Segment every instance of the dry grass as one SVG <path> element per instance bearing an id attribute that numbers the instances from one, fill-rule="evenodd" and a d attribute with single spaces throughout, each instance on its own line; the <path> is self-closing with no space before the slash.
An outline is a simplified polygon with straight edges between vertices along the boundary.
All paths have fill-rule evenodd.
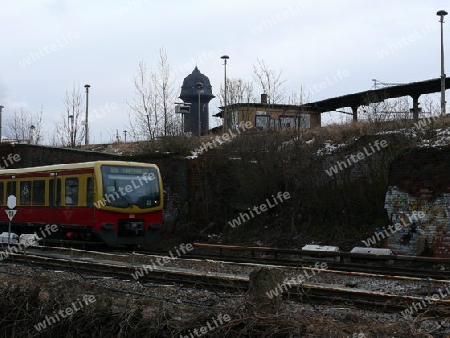
<path id="1" fill-rule="evenodd" d="M 313 139 L 320 141 L 328 140 L 334 143 L 344 143 L 353 140 L 357 137 L 377 134 L 379 132 L 394 131 L 398 131 L 402 129 L 414 129 L 416 121 L 412 120 L 393 120 L 395 121 L 375 122 L 362 121 L 348 124 L 333 124 L 318 128 L 310 129 L 303 129 L 299 131 L 288 131 L 278 132 L 274 134 L 284 135 L 284 138 L 294 137 L 299 135 L 304 142 Z M 138 155 L 159 152 L 166 152 L 175 153 L 183 155 L 191 155 L 191 151 L 219 136 L 220 138 L 224 133 L 205 135 L 201 137 L 172 136 L 152 141 L 126 142 L 118 142 L 107 144 L 93 144 L 81 147 L 81 149 L 95 151 L 126 155 Z M 450 126 L 450 116 L 440 118 L 435 118 L 428 124 L 426 129 L 435 129 Z M 269 137 L 274 133 L 260 132 L 256 132 L 252 130 L 244 135 L 259 139 Z"/>
<path id="2" fill-rule="evenodd" d="M 426 337 L 415 322 L 407 323 L 383 323 L 370 320 L 359 315 L 340 315 L 338 311 L 333 315 L 310 314 L 299 304 L 297 314 L 288 314 L 287 311 L 279 314 L 266 315 L 257 309 L 245 299 L 235 302 L 233 306 L 218 304 L 218 308 L 194 308 L 183 305 L 164 304 L 149 298 L 110 293 L 73 281 L 64 283 L 48 280 L 49 283 L 41 284 L 24 277 L 17 280 L 11 277 L 2 276 L 3 283 L 0 289 L 0 295 L 3 301 L 0 310 L 0 333 L 2 337 L 159 337 L 190 337 L 191 333 L 204 327 L 208 328 L 207 337 L 352 337 L 356 333 L 364 333 L 365 337 L 410 336 L 415 333 L 414 337 Z M 96 302 L 73 314 L 56 322 L 39 332 L 35 329 L 35 325 L 45 320 L 46 316 L 52 316 L 60 310 L 68 308 L 74 300 L 82 294 L 95 294 Z M 228 314 L 229 320 L 218 321 Z"/>

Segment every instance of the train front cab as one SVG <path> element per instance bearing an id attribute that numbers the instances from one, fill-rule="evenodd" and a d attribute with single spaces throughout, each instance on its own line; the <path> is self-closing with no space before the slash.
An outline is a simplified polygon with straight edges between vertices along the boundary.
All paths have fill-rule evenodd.
<path id="1" fill-rule="evenodd" d="M 111 163 L 95 164 L 94 172 L 96 184 L 94 196 L 95 217 L 96 225 L 92 232 L 108 245 L 144 245 L 153 242 L 162 229 L 162 217 L 163 202 L 162 183 L 159 171 L 156 166 L 147 164 L 119 165 Z"/>

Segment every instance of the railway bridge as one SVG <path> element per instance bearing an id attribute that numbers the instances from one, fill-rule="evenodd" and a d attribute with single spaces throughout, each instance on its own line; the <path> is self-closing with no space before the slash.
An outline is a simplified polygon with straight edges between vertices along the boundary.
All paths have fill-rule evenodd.
<path id="1" fill-rule="evenodd" d="M 353 120 L 355 123 L 358 119 L 358 115 L 357 111 L 360 106 L 381 102 L 387 99 L 408 96 L 412 97 L 413 101 L 413 105 L 412 110 L 414 119 L 418 119 L 420 110 L 418 100 L 421 95 L 433 93 L 441 91 L 441 79 L 439 78 L 432 79 L 418 82 L 413 82 L 406 84 L 397 85 L 374 89 L 352 94 L 345 95 L 305 104 L 303 106 L 306 110 L 315 112 L 319 115 L 325 112 L 334 111 L 340 108 L 350 107 L 352 110 Z M 450 88 L 450 79 L 446 77 L 445 87 L 446 89 Z"/>

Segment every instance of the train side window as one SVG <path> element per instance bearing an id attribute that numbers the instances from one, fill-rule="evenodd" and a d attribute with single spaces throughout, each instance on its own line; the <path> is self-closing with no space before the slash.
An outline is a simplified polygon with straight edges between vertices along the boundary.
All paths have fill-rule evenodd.
<path id="1" fill-rule="evenodd" d="M 88 177 L 87 179 L 86 196 L 86 203 L 88 207 L 92 207 L 93 205 L 93 181 L 92 177 Z"/>
<path id="2" fill-rule="evenodd" d="M 0 182 L 0 204 L 3 205 L 4 203 L 4 182 Z"/>
<path id="3" fill-rule="evenodd" d="M 17 196 L 16 195 L 16 182 L 14 181 L 8 181 L 7 184 L 7 192 L 8 196 L 11 195 Z"/>
<path id="4" fill-rule="evenodd" d="M 33 180 L 32 191 L 32 204 L 35 205 L 44 205 L 45 203 L 45 180 L 35 180 L 34 182 Z"/>
<path id="5" fill-rule="evenodd" d="M 30 205 L 31 201 L 31 181 L 20 181 L 20 205 Z"/>
<path id="6" fill-rule="evenodd" d="M 78 205 L 78 178 L 67 178 L 65 181 L 65 204 L 68 205 Z"/>
<path id="7" fill-rule="evenodd" d="M 57 179 L 56 180 L 56 192 L 55 189 L 55 179 L 51 179 L 49 183 L 49 203 L 51 207 L 60 206 L 61 204 L 61 179 L 59 178 Z M 56 193 L 56 200 L 55 197 L 55 191 Z"/>

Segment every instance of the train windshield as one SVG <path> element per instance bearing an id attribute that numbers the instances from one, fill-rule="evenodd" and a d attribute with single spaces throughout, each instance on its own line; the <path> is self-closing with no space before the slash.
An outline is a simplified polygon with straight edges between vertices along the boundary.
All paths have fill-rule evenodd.
<path id="1" fill-rule="evenodd" d="M 152 168 L 132 166 L 125 166 L 103 165 L 101 167 L 102 176 L 103 198 L 106 205 L 121 208 L 126 208 L 134 205 L 142 209 L 155 207 L 160 205 L 160 192 L 158 174 L 156 169 Z"/>

